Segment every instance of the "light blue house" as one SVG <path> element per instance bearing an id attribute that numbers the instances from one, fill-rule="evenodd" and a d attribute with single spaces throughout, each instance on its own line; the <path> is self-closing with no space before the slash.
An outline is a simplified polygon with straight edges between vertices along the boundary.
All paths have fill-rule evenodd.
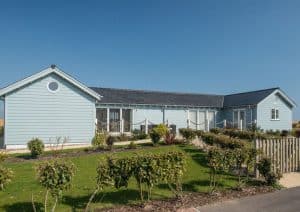
<path id="1" fill-rule="evenodd" d="M 46 144 L 54 143 L 57 137 L 68 137 L 68 145 L 89 144 L 93 137 L 96 129 L 114 134 L 128 133 L 136 129 L 148 132 L 153 126 L 162 123 L 168 124 L 177 133 L 178 129 L 187 127 L 195 129 L 207 130 L 217 127 L 233 127 L 241 129 L 246 129 L 254 123 L 265 130 L 290 130 L 292 126 L 292 111 L 296 104 L 280 88 L 276 88 L 230 95 L 213 95 L 182 93 L 133 90 L 105 88 L 89 88 L 53 65 L 49 68 L 0 90 L 0 96 L 5 106 L 5 127 L 3 148 L 12 149 L 26 148 L 27 141 L 36 137 L 41 138 Z"/>

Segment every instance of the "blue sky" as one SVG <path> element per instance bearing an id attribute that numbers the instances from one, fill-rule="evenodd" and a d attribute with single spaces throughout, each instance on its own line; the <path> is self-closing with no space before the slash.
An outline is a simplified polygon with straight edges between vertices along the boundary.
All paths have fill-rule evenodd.
<path id="1" fill-rule="evenodd" d="M 202 0 L 150 0 L 64 1 L 12 1 L 8 3 L 1 2 L 0 13 L 0 24 L 1 28 L 0 39 L 0 87 L 37 72 L 53 63 L 90 86 L 177 91 L 224 94 L 279 86 L 299 104 L 300 76 L 300 1 L 294 0 L 242 0 Z M 300 109 L 296 109 L 295 118 L 300 119 Z"/>

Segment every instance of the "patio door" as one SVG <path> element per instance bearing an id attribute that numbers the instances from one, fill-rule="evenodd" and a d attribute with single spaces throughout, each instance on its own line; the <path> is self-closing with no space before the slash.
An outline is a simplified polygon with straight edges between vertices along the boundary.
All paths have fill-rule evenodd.
<path id="1" fill-rule="evenodd" d="M 245 130 L 246 128 L 246 111 L 244 110 L 235 110 L 233 113 L 233 127 L 236 128 L 240 129 L 241 130 Z"/>
<path id="2" fill-rule="evenodd" d="M 109 118 L 110 132 L 120 132 L 120 109 L 110 109 Z"/>

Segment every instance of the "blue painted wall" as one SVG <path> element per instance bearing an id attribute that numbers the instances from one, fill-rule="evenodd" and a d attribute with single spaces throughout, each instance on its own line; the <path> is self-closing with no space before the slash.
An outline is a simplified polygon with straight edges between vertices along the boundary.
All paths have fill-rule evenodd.
<path id="1" fill-rule="evenodd" d="M 291 106 L 286 103 L 280 95 L 276 92 L 275 92 L 258 104 L 257 109 L 257 119 L 258 123 L 257 123 L 262 129 L 267 130 L 273 129 L 274 130 L 291 130 L 292 128 L 292 110 Z M 271 120 L 271 111 L 273 108 L 279 110 L 279 120 Z"/>
<path id="2" fill-rule="evenodd" d="M 56 137 L 68 137 L 70 143 L 90 143 L 94 135 L 96 111 L 95 110 L 95 100 L 91 97 L 61 78 L 55 74 L 51 74 L 46 77 L 24 87 L 8 95 L 5 100 L 6 108 L 6 133 L 5 138 L 6 145 L 12 145 L 25 144 L 31 139 L 35 137 L 41 138 L 45 143 L 49 143 L 49 141 L 55 142 Z M 54 81 L 59 82 L 59 90 L 55 93 L 50 92 L 47 87 L 48 83 Z"/>

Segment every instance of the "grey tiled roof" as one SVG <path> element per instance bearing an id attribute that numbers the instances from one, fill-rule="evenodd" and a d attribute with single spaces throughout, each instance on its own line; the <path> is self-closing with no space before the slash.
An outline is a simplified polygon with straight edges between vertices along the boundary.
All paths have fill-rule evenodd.
<path id="1" fill-rule="evenodd" d="M 90 87 L 95 91 L 104 97 L 100 101 L 101 103 L 132 104 L 159 105 L 168 105 L 172 106 L 173 105 L 184 106 L 207 107 L 214 107 L 221 108 L 223 104 L 223 95 L 210 95 L 200 94 L 182 93 L 164 92 L 154 91 L 132 90 L 125 89 L 103 88 L 98 88 Z"/>
<path id="2" fill-rule="evenodd" d="M 271 88 L 269 89 L 261 90 L 248 92 L 242 93 L 233 94 L 224 96 L 224 102 L 223 107 L 231 107 L 242 106 L 255 105 L 257 104 L 272 93 L 273 92 L 280 88 Z"/>
<path id="3" fill-rule="evenodd" d="M 126 89 L 104 88 L 99 88 L 91 87 L 91 89 L 95 91 L 103 97 L 100 102 L 110 104 L 134 104 L 157 105 L 171 105 L 184 106 L 207 107 L 213 107 L 217 108 L 228 107 L 244 106 L 249 105 L 255 105 L 257 104 L 269 95 L 275 90 L 280 88 L 274 88 L 243 93 L 228 95 L 216 95 L 196 94 L 186 93 L 164 92 L 155 91 L 133 90 Z"/>

